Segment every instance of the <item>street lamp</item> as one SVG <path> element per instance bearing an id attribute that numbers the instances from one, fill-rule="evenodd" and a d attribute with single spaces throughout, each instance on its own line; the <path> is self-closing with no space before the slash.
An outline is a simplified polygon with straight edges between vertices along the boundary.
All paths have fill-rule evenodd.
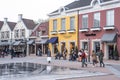
<path id="1" fill-rule="evenodd" d="M 11 31 L 11 42 L 10 40 L 11 46 L 11 50 L 12 48 L 12 37 L 13 33 Z"/>
<path id="2" fill-rule="evenodd" d="M 88 38 L 88 62 L 90 62 L 90 38 Z"/>
<path id="3" fill-rule="evenodd" d="M 23 39 L 24 47 L 24 52 L 23 50 L 24 58 L 26 56 L 27 52 L 27 40 L 24 35 Z"/>

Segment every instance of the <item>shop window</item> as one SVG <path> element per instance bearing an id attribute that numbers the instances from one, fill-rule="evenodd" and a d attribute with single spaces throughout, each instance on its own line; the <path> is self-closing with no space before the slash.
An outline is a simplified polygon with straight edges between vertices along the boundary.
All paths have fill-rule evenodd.
<path id="1" fill-rule="evenodd" d="M 87 50 L 88 50 L 88 42 L 83 42 L 82 45 L 82 49 Z"/>
<path id="2" fill-rule="evenodd" d="M 94 42 L 94 51 L 97 53 L 100 49 L 100 42 Z"/>

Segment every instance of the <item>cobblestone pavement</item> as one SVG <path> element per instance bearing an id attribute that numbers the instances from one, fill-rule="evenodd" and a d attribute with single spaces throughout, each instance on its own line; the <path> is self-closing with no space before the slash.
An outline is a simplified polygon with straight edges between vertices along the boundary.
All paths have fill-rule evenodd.
<path id="1" fill-rule="evenodd" d="M 105 64 L 106 64 L 105 68 L 101 67 L 99 67 L 99 64 L 95 67 L 92 66 L 92 64 L 88 63 L 88 67 L 86 67 L 82 68 L 81 66 L 81 62 L 74 61 L 62 60 L 56 60 L 53 58 L 52 57 L 52 62 L 49 64 L 46 59 L 48 59 L 44 56 L 45 57 L 40 57 L 32 55 L 29 56 L 21 58 L 15 58 L 11 59 L 10 56 L 4 58 L 0 58 L 0 64 L 6 63 L 19 62 L 32 62 L 41 64 L 52 65 L 61 66 L 73 68 L 76 68 L 84 70 L 92 71 L 96 71 L 104 73 L 108 73 L 109 75 L 94 76 L 88 77 L 82 77 L 70 78 L 60 79 L 63 80 L 97 80 L 95 79 L 99 80 L 103 80 L 101 79 L 106 80 L 112 80 L 110 79 L 115 80 L 120 80 L 120 61 L 109 60 L 105 60 Z M 59 78 L 58 80 L 60 80 Z"/>

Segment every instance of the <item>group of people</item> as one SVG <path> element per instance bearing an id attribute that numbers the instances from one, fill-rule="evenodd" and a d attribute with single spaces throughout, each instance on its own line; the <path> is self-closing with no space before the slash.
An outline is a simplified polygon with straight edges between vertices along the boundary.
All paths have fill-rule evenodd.
<path id="1" fill-rule="evenodd" d="M 95 67 L 98 62 L 100 63 L 100 67 L 105 67 L 105 65 L 103 61 L 104 54 L 102 50 L 101 50 L 96 53 L 95 52 L 93 49 L 92 54 L 93 67 Z"/>
<path id="2" fill-rule="evenodd" d="M 98 64 L 96 63 L 100 63 L 100 67 L 105 67 L 105 65 L 103 61 L 104 54 L 102 50 L 101 50 L 96 53 L 95 53 L 94 49 L 91 54 L 88 54 L 87 50 L 82 49 L 78 51 L 77 50 L 76 48 L 72 48 L 69 55 L 69 61 L 74 61 L 79 60 L 77 61 L 82 62 L 82 67 L 86 66 L 87 68 L 87 65 L 88 55 L 92 57 L 93 68 L 94 67 Z M 55 52 L 56 56 L 55 54 L 55 59 L 60 59 L 62 56 L 64 60 L 65 58 L 66 60 L 67 52 L 66 48 L 65 47 L 63 51 L 61 55 L 56 47 L 55 51 L 56 50 Z"/>

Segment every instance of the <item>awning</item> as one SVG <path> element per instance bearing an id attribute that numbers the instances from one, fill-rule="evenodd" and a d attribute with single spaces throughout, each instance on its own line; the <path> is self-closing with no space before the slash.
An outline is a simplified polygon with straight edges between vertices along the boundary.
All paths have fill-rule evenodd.
<path id="1" fill-rule="evenodd" d="M 15 41 L 13 45 L 15 45 L 15 46 L 20 44 L 22 42 L 20 41 Z"/>
<path id="2" fill-rule="evenodd" d="M 106 33 L 102 36 L 101 41 L 106 42 L 116 42 L 116 33 Z"/>
<path id="3" fill-rule="evenodd" d="M 53 43 L 58 43 L 58 37 L 53 37 L 51 38 L 46 42 L 50 43 L 55 44 Z"/>
<path id="4" fill-rule="evenodd" d="M 46 44 L 46 43 L 48 39 L 41 39 L 41 40 L 34 42 L 37 44 Z"/>
<path id="5" fill-rule="evenodd" d="M 34 43 L 34 40 L 30 40 L 26 43 L 28 44 L 29 44 L 29 45 Z"/>
<path id="6" fill-rule="evenodd" d="M 12 43 L 8 42 L 0 42 L 0 45 L 3 46 L 10 45 Z"/>

